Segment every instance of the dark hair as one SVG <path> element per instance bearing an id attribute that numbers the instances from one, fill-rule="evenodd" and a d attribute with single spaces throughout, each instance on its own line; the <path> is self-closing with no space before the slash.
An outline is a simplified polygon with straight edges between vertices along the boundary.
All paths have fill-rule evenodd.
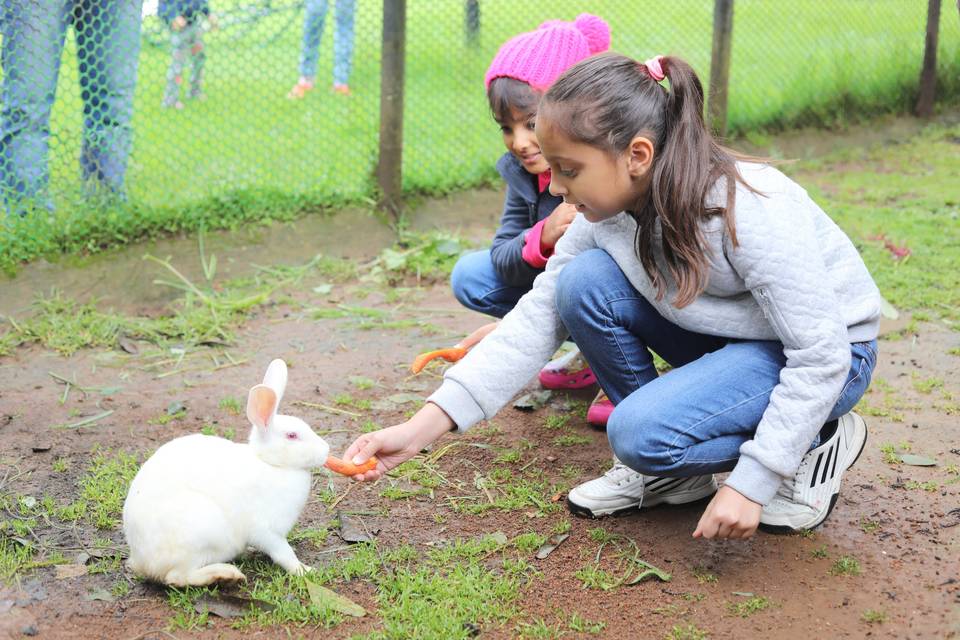
<path id="1" fill-rule="evenodd" d="M 513 112 L 528 116 L 536 114 L 538 104 L 541 98 L 541 93 L 535 90 L 529 83 L 509 77 L 501 76 L 491 81 L 487 91 L 488 100 L 494 119 L 498 121 L 510 120 L 513 116 Z"/>
<path id="2" fill-rule="evenodd" d="M 623 153 L 637 135 L 648 137 L 655 147 L 650 187 L 631 213 L 637 223 L 636 249 L 642 264 L 657 290 L 658 300 L 664 296 L 666 286 L 653 252 L 655 221 L 660 218 L 664 256 L 670 273 L 677 282 L 678 290 L 674 305 L 681 308 L 692 302 L 706 287 L 709 265 L 707 248 L 700 225 L 700 221 L 715 215 L 722 216 L 733 243 L 737 247 L 734 214 L 736 180 L 746 185 L 736 166 L 736 159 L 747 158 L 719 145 L 706 127 L 703 117 L 704 95 L 701 83 L 692 68 L 679 57 L 662 57 L 661 65 L 670 85 L 669 90 L 651 78 L 645 65 L 623 55 L 608 53 L 591 57 L 570 68 L 547 91 L 540 105 L 540 114 L 572 140 L 616 153 Z M 719 178 L 725 178 L 726 207 L 707 207 L 705 199 Z"/>

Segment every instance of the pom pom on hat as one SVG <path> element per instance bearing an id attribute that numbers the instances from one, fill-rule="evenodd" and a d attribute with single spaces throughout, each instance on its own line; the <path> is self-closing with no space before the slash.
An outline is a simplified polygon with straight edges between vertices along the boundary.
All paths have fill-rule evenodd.
<path id="1" fill-rule="evenodd" d="M 611 35 L 609 25 L 601 18 L 591 14 L 584 13 L 577 16 L 574 22 L 574 26 L 583 34 L 587 41 L 591 54 L 601 53 L 609 49 L 611 42 Z"/>
<path id="2" fill-rule="evenodd" d="M 599 17 L 589 14 L 581 14 L 572 22 L 550 20 L 540 25 L 537 30 L 518 35 L 506 42 L 497 53 L 485 76 L 485 85 L 488 89 L 491 82 L 498 77 L 510 77 L 527 83 L 539 91 L 544 91 L 566 70 L 587 57 L 607 50 L 610 45 L 610 28 L 606 21 Z"/>

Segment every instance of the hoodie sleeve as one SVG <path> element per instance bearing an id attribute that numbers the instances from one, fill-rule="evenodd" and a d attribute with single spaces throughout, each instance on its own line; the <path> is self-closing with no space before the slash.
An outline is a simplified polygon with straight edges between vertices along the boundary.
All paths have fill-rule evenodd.
<path id="1" fill-rule="evenodd" d="M 533 267 L 524 260 L 523 253 L 527 235 L 530 231 L 530 205 L 513 186 L 508 184 L 505 204 L 499 227 L 494 237 L 491 249 L 491 257 L 495 272 L 506 285 L 517 287 L 530 287 L 537 276 L 542 273 L 542 269 Z"/>
<path id="2" fill-rule="evenodd" d="M 480 420 L 492 418 L 520 389 L 530 381 L 554 353 L 567 334 L 556 309 L 555 294 L 557 279 L 564 266 L 580 253 L 595 246 L 592 224 L 578 216 L 555 247 L 555 252 L 546 269 L 534 282 L 533 287 L 504 318 L 497 328 L 472 349 L 461 361 L 446 371 L 442 386 L 427 399 L 441 407 L 456 423 L 460 431 L 464 431 Z"/>
<path id="3" fill-rule="evenodd" d="M 737 248 L 726 238 L 725 252 L 783 344 L 786 363 L 753 438 L 740 446 L 741 457 L 726 483 L 756 503 L 766 504 L 773 498 L 782 479 L 792 477 L 842 391 L 851 359 L 847 328 L 833 290 L 823 284 L 830 281 L 819 249 L 814 222 L 809 216 L 795 214 L 803 204 L 789 193 L 774 193 L 761 196 L 738 189 L 736 213 Z"/>

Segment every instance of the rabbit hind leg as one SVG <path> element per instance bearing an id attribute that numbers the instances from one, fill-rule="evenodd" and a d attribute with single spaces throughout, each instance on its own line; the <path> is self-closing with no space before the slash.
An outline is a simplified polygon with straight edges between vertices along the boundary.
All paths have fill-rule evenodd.
<path id="1" fill-rule="evenodd" d="M 165 583 L 174 586 L 204 586 L 216 583 L 225 584 L 233 584 L 247 580 L 245 576 L 236 566 L 226 563 L 214 563 L 199 568 L 186 570 L 174 569 L 167 573 L 164 579 Z"/>

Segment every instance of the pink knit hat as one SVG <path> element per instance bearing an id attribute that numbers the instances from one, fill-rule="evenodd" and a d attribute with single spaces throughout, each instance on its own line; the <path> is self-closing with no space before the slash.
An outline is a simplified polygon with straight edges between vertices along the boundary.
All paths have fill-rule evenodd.
<path id="1" fill-rule="evenodd" d="M 499 77 L 509 77 L 526 82 L 537 91 L 544 91 L 566 70 L 578 62 L 594 54 L 606 51 L 610 45 L 610 27 L 601 17 L 583 13 L 572 22 L 553 20 L 541 24 L 537 30 L 518 35 L 506 42 L 499 50 L 486 73 L 484 81 L 488 90 L 492 81 Z"/>

